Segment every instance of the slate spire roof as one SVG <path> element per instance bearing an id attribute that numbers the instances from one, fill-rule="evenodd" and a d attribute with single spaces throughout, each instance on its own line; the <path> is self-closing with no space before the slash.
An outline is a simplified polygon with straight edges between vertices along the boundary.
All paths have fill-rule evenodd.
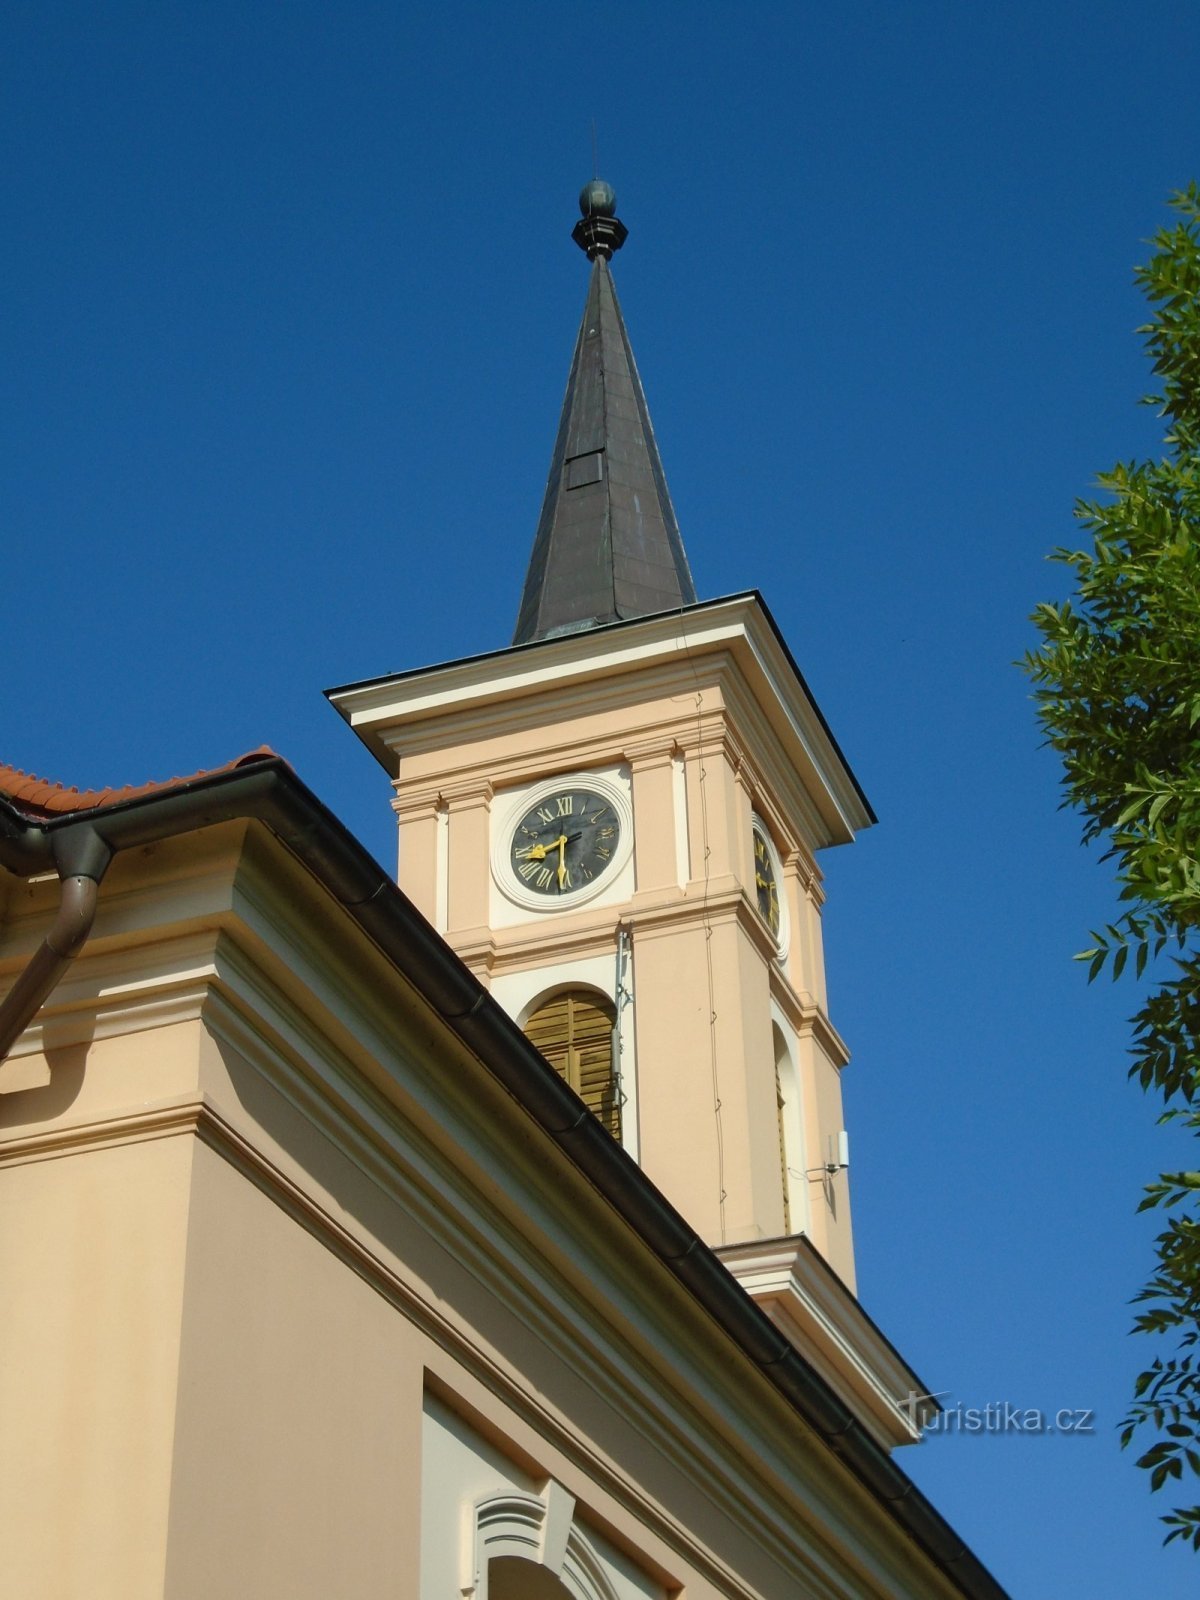
<path id="1" fill-rule="evenodd" d="M 513 644 L 519 644 L 691 604 L 697 598 L 667 486 L 644 395 L 612 280 L 610 257 L 624 242 L 627 230 L 615 215 L 615 196 L 609 185 L 594 179 L 580 195 L 581 220 L 571 235 L 592 261 L 589 291 L 574 353 L 542 509 L 529 564 Z"/>

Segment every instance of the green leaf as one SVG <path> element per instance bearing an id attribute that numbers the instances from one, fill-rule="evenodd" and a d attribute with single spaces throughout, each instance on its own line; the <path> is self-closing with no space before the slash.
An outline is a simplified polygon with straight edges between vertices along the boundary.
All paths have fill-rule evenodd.
<path id="1" fill-rule="evenodd" d="M 1023 661 L 1043 736 L 1062 762 L 1064 802 L 1079 814 L 1083 841 L 1099 845 L 1114 875 L 1120 914 L 1079 956 L 1092 983 L 1110 960 L 1113 980 L 1137 976 L 1140 1002 L 1133 1019 L 1128 1074 L 1157 1098 L 1177 1129 L 1200 1139 L 1200 579 L 1200 186 L 1194 182 L 1171 199 L 1173 215 L 1153 239 L 1151 258 L 1135 273 L 1148 307 L 1142 330 L 1156 391 L 1145 399 L 1164 417 L 1164 445 L 1158 459 L 1120 462 L 1098 475 L 1096 493 L 1075 503 L 1079 549 L 1061 542 L 1050 557 L 1070 579 L 1070 597 L 1036 604 L 1032 616 L 1039 642 Z M 1146 1282 L 1134 1296 L 1136 1333 L 1162 1341 L 1163 1354 L 1138 1375 L 1119 1440 L 1147 1445 L 1137 1459 L 1153 1490 L 1200 1475 L 1200 1179 L 1197 1161 L 1146 1186 L 1138 1210 L 1157 1210 L 1159 1229 Z M 1200 1550 L 1200 1506 L 1182 1506 L 1163 1519 L 1167 1537 Z"/>

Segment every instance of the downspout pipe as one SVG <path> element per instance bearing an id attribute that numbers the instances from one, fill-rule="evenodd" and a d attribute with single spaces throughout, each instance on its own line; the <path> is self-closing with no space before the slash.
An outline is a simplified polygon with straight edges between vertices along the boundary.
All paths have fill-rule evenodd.
<path id="1" fill-rule="evenodd" d="M 281 759 L 256 757 L 231 771 L 197 778 L 159 795 L 143 796 L 85 813 L 68 813 L 38 821 L 23 817 L 14 805 L 0 797 L 0 865 L 24 878 L 57 870 L 63 890 L 52 929 L 0 1005 L 0 1063 L 5 1059 L 90 936 L 95 917 L 99 886 L 115 852 L 154 845 L 183 832 L 233 820 L 261 820 L 311 869 L 328 882 L 345 908 L 368 925 L 374 902 L 399 891 L 347 830 L 293 775 Z"/>
<path id="2" fill-rule="evenodd" d="M 60 904 L 52 926 L 0 1006 L 0 1063 L 4 1060 L 83 947 L 93 927 L 98 901 L 99 885 L 112 858 L 112 849 L 91 828 L 83 827 L 53 836 L 52 852 L 61 882 Z"/>

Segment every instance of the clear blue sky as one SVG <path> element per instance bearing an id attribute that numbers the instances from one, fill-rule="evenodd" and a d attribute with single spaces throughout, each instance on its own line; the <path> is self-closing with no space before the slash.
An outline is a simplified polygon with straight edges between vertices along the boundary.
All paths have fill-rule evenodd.
<path id="1" fill-rule="evenodd" d="M 510 637 L 587 275 L 569 236 L 579 185 L 591 175 L 590 118 L 630 236 L 615 273 L 700 594 L 761 587 L 882 821 L 854 847 L 826 856 L 831 1015 L 855 1052 L 846 1080 L 861 1294 L 868 1308 L 931 1386 L 957 1403 L 1094 1408 L 1091 1438 L 933 1438 L 902 1462 L 1017 1597 L 1193 1596 L 1197 1559 L 1159 1546 L 1158 1511 L 1114 1433 L 1144 1349 L 1125 1335 L 1154 1230 L 1132 1216 L 1142 1183 L 1181 1155 L 1124 1076 L 1129 989 L 1088 990 L 1070 957 L 1113 903 L 1106 870 L 1080 850 L 1013 661 L 1030 640 L 1027 613 L 1062 584 L 1044 553 L 1073 537 L 1072 504 L 1102 468 L 1157 446 L 1131 272 L 1172 191 L 1199 174 L 1200 13 L 1193 3 L 480 5 L 9 3 L 0 15 L 2 280 L 0 521 L 8 561 L 2 759 L 80 786 L 167 777 L 270 742 L 386 863 L 394 852 L 387 780 L 320 697 L 323 687 L 504 645 Z"/>

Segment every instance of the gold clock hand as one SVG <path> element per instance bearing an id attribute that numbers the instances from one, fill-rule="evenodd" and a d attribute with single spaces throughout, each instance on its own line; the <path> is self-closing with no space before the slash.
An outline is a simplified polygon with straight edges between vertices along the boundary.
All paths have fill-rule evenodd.
<path id="1" fill-rule="evenodd" d="M 565 835 L 560 835 L 560 837 L 547 843 L 536 843 L 528 847 L 525 853 L 525 859 L 540 861 L 544 860 L 546 856 L 571 840 Z"/>

